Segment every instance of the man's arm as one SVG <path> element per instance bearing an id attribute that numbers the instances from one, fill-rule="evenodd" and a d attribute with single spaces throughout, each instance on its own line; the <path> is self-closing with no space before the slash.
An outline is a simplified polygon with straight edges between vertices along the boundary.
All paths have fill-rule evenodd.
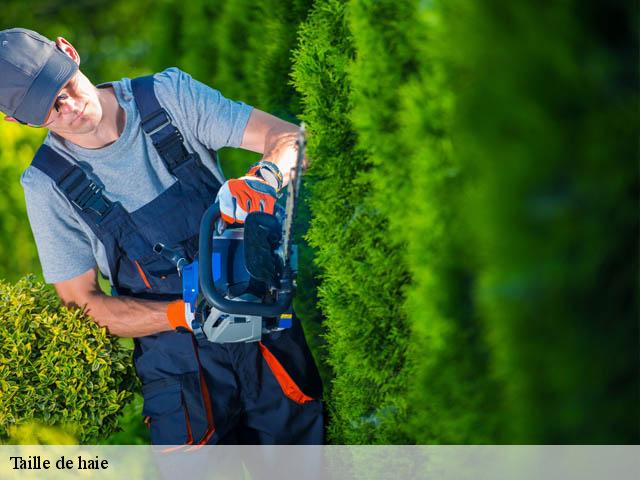
<path id="1" fill-rule="evenodd" d="M 169 302 L 152 301 L 123 296 L 119 297 L 111 297 L 104 294 L 99 287 L 97 276 L 97 268 L 94 268 L 72 279 L 54 284 L 57 292 L 63 303 L 68 306 L 86 307 L 87 314 L 91 316 L 98 325 L 106 327 L 111 334 L 123 337 L 138 337 L 165 331 L 172 330 L 167 318 L 167 307 Z"/>
<path id="2" fill-rule="evenodd" d="M 253 109 L 246 126 L 240 148 L 263 154 L 263 158 L 276 164 L 283 175 L 285 184 L 287 183 L 291 170 L 295 164 L 297 152 L 296 143 L 298 128 L 295 124 L 290 123 L 257 109 Z"/>

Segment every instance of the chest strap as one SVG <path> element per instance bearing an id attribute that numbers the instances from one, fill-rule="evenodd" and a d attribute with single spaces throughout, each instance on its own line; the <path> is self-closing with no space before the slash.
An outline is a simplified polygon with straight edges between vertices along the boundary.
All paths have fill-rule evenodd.
<path id="1" fill-rule="evenodd" d="M 103 193 L 103 188 L 90 179 L 80 167 L 72 163 L 47 145 L 41 145 L 32 161 L 32 165 L 40 170 L 51 178 L 66 197 L 76 208 L 89 217 L 97 224 L 110 212 L 114 204 Z"/>
<path id="2" fill-rule="evenodd" d="M 191 157 L 183 145 L 184 138 L 178 129 L 173 125 L 167 112 L 160 104 L 155 94 L 154 87 L 154 76 L 150 75 L 130 80 L 134 97 L 141 119 L 141 126 L 143 130 L 150 138 L 153 144 L 169 171 L 173 174 L 176 169 Z"/>

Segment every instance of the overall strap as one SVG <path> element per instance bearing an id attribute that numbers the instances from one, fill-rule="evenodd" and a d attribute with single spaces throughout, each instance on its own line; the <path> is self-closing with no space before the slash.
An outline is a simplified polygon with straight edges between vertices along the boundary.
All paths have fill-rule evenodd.
<path id="1" fill-rule="evenodd" d="M 134 97 L 141 119 L 141 127 L 145 133 L 149 137 L 167 169 L 185 189 L 189 190 L 189 197 L 199 197 L 208 205 L 212 203 L 220 186 L 220 182 L 209 169 L 205 168 L 197 152 L 188 152 L 184 144 L 184 137 L 172 123 L 169 115 L 159 102 L 154 89 L 154 76 L 150 75 L 130 80 Z M 217 160 L 217 153 L 209 149 L 215 163 Z"/>
<path id="2" fill-rule="evenodd" d="M 80 167 L 66 159 L 52 148 L 43 144 L 38 150 L 31 164 L 51 178 L 87 224 L 103 244 L 108 251 L 114 250 L 116 246 L 114 237 L 108 234 L 102 226 L 102 222 L 109 217 L 122 217 L 128 215 L 119 202 L 111 202 L 103 193 L 103 189 L 93 181 L 89 179 L 87 175 Z M 116 260 L 113 255 L 108 254 L 107 259 L 113 283 L 117 277 L 118 267 Z M 112 290 L 116 292 L 115 287 L 112 283 Z M 135 234 L 129 237 L 134 238 Z"/>
<path id="3" fill-rule="evenodd" d="M 135 78 L 131 82 L 134 98 L 141 117 L 141 126 L 143 130 L 151 139 L 153 144 L 169 171 L 174 175 L 177 168 L 191 158 L 183 144 L 184 138 L 178 129 L 173 125 L 167 112 L 160 104 L 155 94 L 154 87 L 154 75 Z"/>
<path id="4" fill-rule="evenodd" d="M 85 172 L 78 166 L 69 161 L 50 147 L 43 144 L 38 150 L 31 164 L 50 177 L 75 208 L 94 223 L 99 224 L 112 209 L 114 203 L 104 196 L 103 189 L 87 176 Z"/>

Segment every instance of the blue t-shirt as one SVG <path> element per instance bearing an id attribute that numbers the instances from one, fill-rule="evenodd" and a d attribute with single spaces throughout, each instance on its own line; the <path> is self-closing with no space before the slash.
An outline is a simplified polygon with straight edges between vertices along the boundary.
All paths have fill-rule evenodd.
<path id="1" fill-rule="evenodd" d="M 78 164 L 91 178 L 104 187 L 104 195 L 112 201 L 119 201 L 128 212 L 133 212 L 151 201 L 171 186 L 177 180 L 168 171 L 149 138 L 141 129 L 140 118 L 132 93 L 130 79 L 125 78 L 112 84 L 118 101 L 127 116 L 124 131 L 115 143 L 99 149 L 86 149 L 66 141 L 57 135 L 49 133 L 44 142 L 71 161 Z M 46 282 L 55 283 L 71 279 L 97 266 L 103 274 L 111 278 L 104 247 L 52 180 L 40 170 L 29 166 L 20 178 L 24 190 L 28 215 Z M 208 149 L 217 150 L 226 146 L 239 148 L 252 107 L 225 98 L 217 91 L 197 81 L 177 68 L 170 68 L 155 76 L 155 91 L 160 103 L 170 115 L 172 122 L 182 133 L 186 150 L 197 152 L 208 169 L 222 182 L 223 178 Z"/>

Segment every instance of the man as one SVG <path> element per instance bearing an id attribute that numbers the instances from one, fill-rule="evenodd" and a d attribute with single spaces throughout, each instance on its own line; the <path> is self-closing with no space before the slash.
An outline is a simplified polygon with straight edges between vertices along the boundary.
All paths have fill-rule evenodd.
<path id="1" fill-rule="evenodd" d="M 321 383 L 298 322 L 290 329 L 264 336 L 262 342 L 222 344 L 196 340 L 185 317 L 185 305 L 181 299 L 181 281 L 174 266 L 152 250 L 156 242 L 171 246 L 192 259 L 198 246 L 198 225 L 203 212 L 217 197 L 225 222 L 242 224 L 248 212 L 262 210 L 273 214 L 276 192 L 285 184 L 295 156 L 296 126 L 239 102 L 233 102 L 174 67 L 151 77 L 94 86 L 79 69 L 80 57 L 72 45 L 60 36 L 55 43 L 28 29 L 11 29 L 0 32 L 0 110 L 7 114 L 5 120 L 48 129 L 49 133 L 22 180 L 29 217 L 46 281 L 53 284 L 64 303 L 86 308 L 88 315 L 114 335 L 135 338 L 134 358 L 145 401 L 143 414 L 154 444 L 279 443 L 322 443 Z M 225 182 L 211 152 L 226 146 L 238 147 L 264 154 L 263 161 L 252 167 L 246 176 Z M 110 279 L 115 296 L 103 295 L 97 281 L 98 270 Z"/>

